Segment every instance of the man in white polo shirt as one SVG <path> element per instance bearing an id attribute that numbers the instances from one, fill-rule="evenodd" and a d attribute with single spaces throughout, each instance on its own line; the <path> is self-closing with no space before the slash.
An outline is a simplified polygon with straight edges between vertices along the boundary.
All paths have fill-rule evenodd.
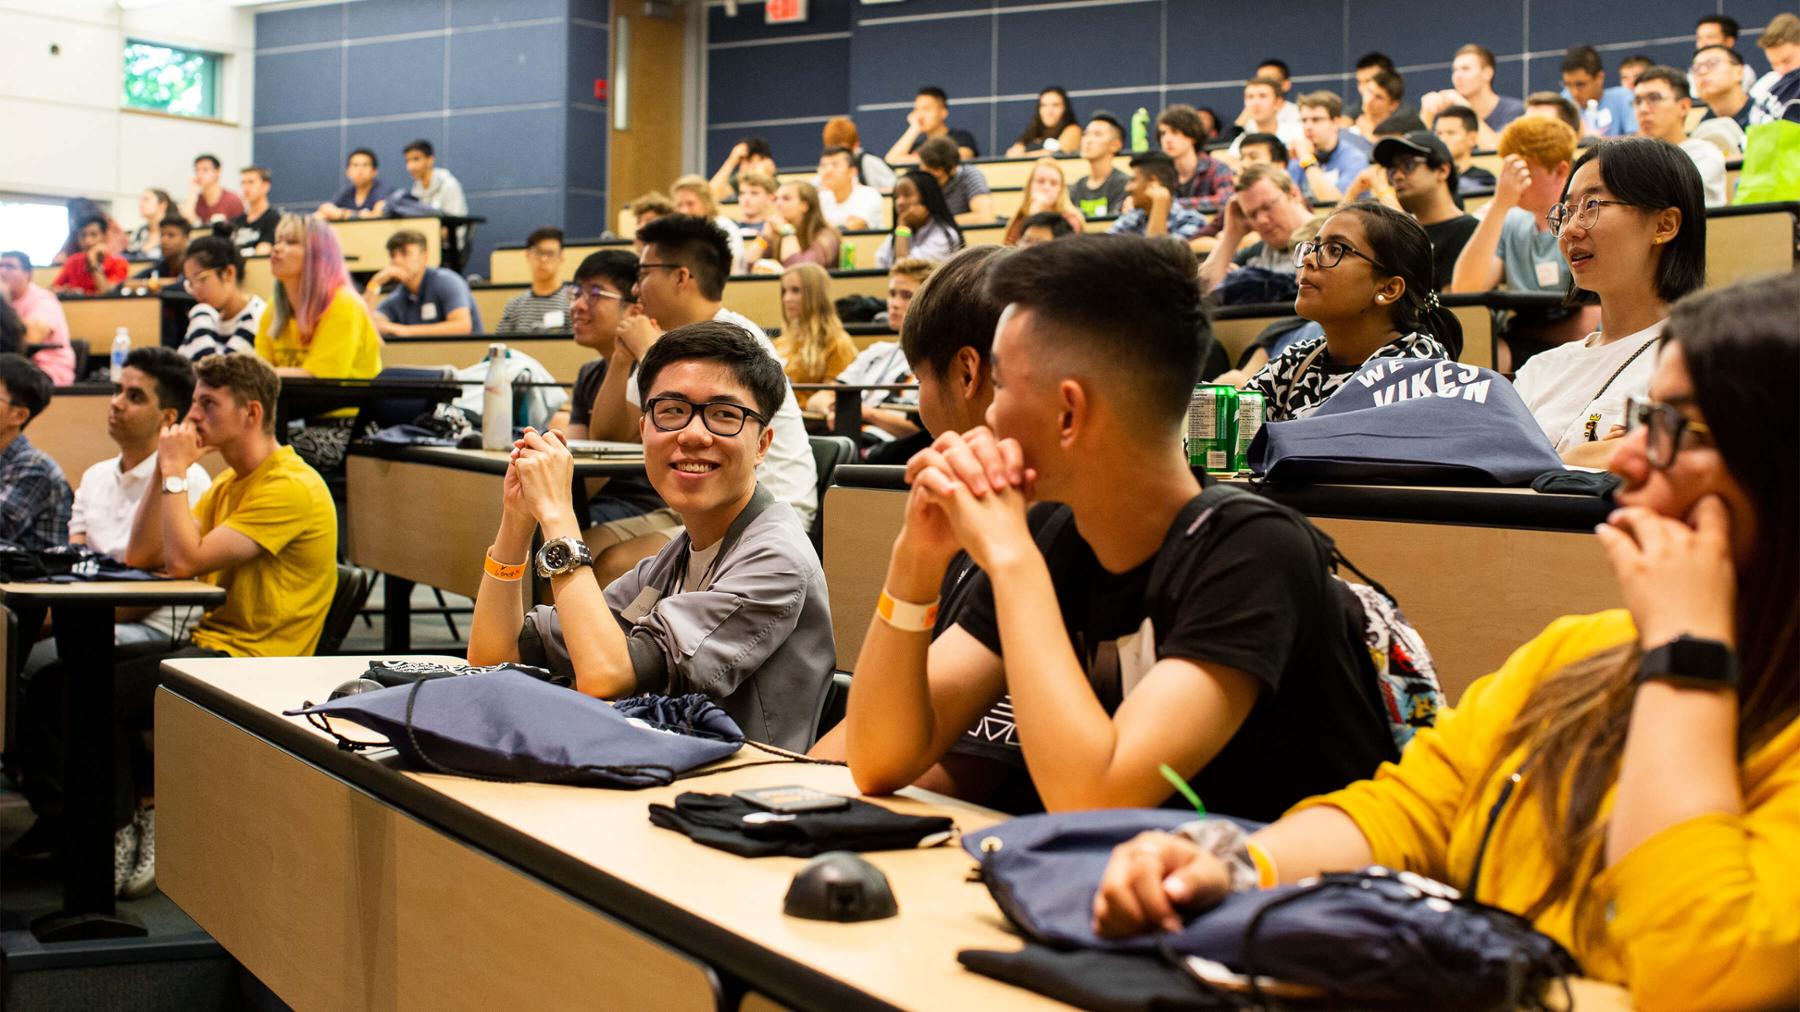
<path id="1" fill-rule="evenodd" d="M 69 526 L 70 542 L 122 560 L 128 547 L 133 519 L 144 495 L 158 477 L 156 456 L 162 428 L 180 423 L 190 409 L 195 382 L 191 364 L 175 350 L 161 347 L 140 347 L 130 352 L 114 390 L 107 417 L 107 434 L 121 450 L 119 455 L 93 465 L 84 472 L 74 496 Z M 115 629 L 115 642 L 130 643 L 167 639 L 172 645 L 186 636 L 178 609 L 147 610 L 127 616 Z M 208 473 L 197 462 L 187 470 L 189 505 L 196 503 L 212 482 Z"/>
<path id="2" fill-rule="evenodd" d="M 844 147 L 828 147 L 821 153 L 818 176 L 818 191 L 822 215 L 834 228 L 854 230 L 882 227 L 884 199 L 879 191 L 860 182 L 854 168 L 854 153 Z"/>

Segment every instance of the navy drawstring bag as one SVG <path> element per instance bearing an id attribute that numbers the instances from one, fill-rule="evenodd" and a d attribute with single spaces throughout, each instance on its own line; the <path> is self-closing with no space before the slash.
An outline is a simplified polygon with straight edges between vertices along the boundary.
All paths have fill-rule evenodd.
<path id="1" fill-rule="evenodd" d="M 708 699 L 636 699 L 614 705 L 519 671 L 501 669 L 469 677 L 427 677 L 402 685 L 356 694 L 286 712 L 305 716 L 351 751 L 362 746 L 330 730 L 328 717 L 350 721 L 382 735 L 410 768 L 487 780 L 544 782 L 610 788 L 665 786 L 691 770 L 733 756 L 745 742 L 741 731 L 729 715 Z"/>
<path id="2" fill-rule="evenodd" d="M 1564 467 L 1552 445 L 1509 381 L 1495 372 L 1475 366 L 1441 360 L 1381 358 L 1367 363 L 1308 417 L 1264 424 L 1247 451 L 1251 469 L 1270 481 L 1477 486 L 1527 486 L 1542 473 Z"/>

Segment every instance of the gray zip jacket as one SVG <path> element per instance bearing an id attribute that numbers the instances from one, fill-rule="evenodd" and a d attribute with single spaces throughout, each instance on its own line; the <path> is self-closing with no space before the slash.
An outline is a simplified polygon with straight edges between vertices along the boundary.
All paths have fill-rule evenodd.
<path id="1" fill-rule="evenodd" d="M 721 704 L 750 739 L 797 751 L 808 749 L 814 738 L 819 710 L 836 658 L 825 581 L 816 552 L 791 507 L 759 487 L 723 538 L 710 585 L 699 591 L 679 592 L 691 549 L 686 532 L 606 588 L 605 599 L 624 632 L 637 679 L 636 692 L 676 695 L 701 691 Z M 555 606 L 539 605 L 527 614 L 520 638 L 521 660 L 574 677 Z"/>

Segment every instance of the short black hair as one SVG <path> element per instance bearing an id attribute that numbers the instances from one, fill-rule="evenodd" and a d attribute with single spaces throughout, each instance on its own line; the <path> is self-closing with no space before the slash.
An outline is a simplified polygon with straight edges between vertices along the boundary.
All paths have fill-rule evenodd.
<path id="1" fill-rule="evenodd" d="M 377 156 L 373 150 L 365 147 L 359 147 L 350 151 L 346 158 L 346 167 L 358 155 L 363 155 L 368 157 L 371 163 L 373 169 L 379 170 L 379 161 Z"/>
<path id="2" fill-rule="evenodd" d="M 1562 73 L 1582 71 L 1597 77 L 1602 71 L 1603 65 L 1598 51 L 1591 45 L 1570 46 L 1565 52 L 1560 67 Z"/>
<path id="3" fill-rule="evenodd" d="M 1065 217 L 1058 211 L 1046 211 L 1032 214 L 1024 218 L 1021 223 L 1021 232 L 1035 227 L 1048 228 L 1054 238 L 1061 238 L 1073 234 L 1074 230 Z"/>
<path id="4" fill-rule="evenodd" d="M 904 318 L 900 341 L 903 353 L 915 373 L 929 372 L 934 376 L 944 376 L 961 348 L 974 348 L 983 364 L 990 358 L 995 328 L 1006 303 L 997 300 L 988 288 L 987 279 L 992 267 L 1014 254 L 1008 247 L 985 245 L 965 248 L 938 267 L 915 294 Z"/>
<path id="5" fill-rule="evenodd" d="M 1287 80 L 1291 78 L 1291 71 L 1288 64 L 1283 60 L 1275 58 L 1261 60 L 1255 68 L 1259 71 L 1265 67 L 1275 67 L 1279 72 L 1282 80 Z"/>
<path id="6" fill-rule="evenodd" d="M 1128 164 L 1133 170 L 1142 169 L 1146 174 L 1154 177 L 1166 187 L 1172 190 L 1178 181 L 1178 173 L 1173 160 L 1169 155 L 1161 151 L 1148 151 L 1132 155 Z"/>
<path id="7" fill-rule="evenodd" d="M 20 354 L 0 354 L 0 384 L 14 404 L 25 407 L 28 412 L 27 425 L 43 411 L 50 401 L 53 388 L 49 377 L 29 359 Z"/>
<path id="8" fill-rule="evenodd" d="M 1479 131 L 1479 121 L 1476 113 L 1468 106 L 1454 105 L 1441 110 L 1438 115 L 1439 119 L 1448 117 L 1460 120 L 1468 132 L 1473 133 Z M 1385 132 L 1378 125 L 1377 132 Z"/>
<path id="9" fill-rule="evenodd" d="M 1625 67 L 1632 66 L 1640 66 L 1647 67 L 1655 65 L 1655 60 L 1649 56 L 1644 54 L 1635 54 L 1625 58 L 1619 62 L 1619 67 L 1622 71 Z"/>
<path id="10" fill-rule="evenodd" d="M 1690 83 L 1686 73 L 1673 67 L 1659 65 L 1647 68 L 1638 75 L 1634 87 L 1650 82 L 1661 81 L 1669 85 L 1674 100 L 1678 102 L 1685 98 L 1690 98 Z"/>
<path id="11" fill-rule="evenodd" d="M 1039 317 L 1038 333 L 1068 351 L 1120 367 L 1129 377 L 1129 385 L 1156 420 L 1176 424 L 1186 413 L 1211 334 L 1197 279 L 1198 263 L 1186 243 L 1166 238 L 1087 234 L 1023 249 L 996 265 L 989 278 L 989 291 L 997 303 L 1031 309 Z"/>
<path id="12" fill-rule="evenodd" d="M 629 298 L 638 276 L 638 258 L 632 251 L 621 249 L 604 249 L 588 255 L 577 267 L 572 279 L 579 284 L 598 278 L 609 282 L 622 294 Z"/>
<path id="13" fill-rule="evenodd" d="M 747 155 L 768 158 L 773 161 L 773 152 L 767 139 L 759 136 L 749 136 L 744 138 L 739 142 L 745 145 Z"/>
<path id="14" fill-rule="evenodd" d="M 960 165 L 961 159 L 960 151 L 955 141 L 947 136 L 930 139 L 920 146 L 917 153 L 921 166 L 948 171 L 954 170 Z"/>
<path id="15" fill-rule="evenodd" d="M 1286 164 L 1290 156 L 1289 152 L 1285 144 L 1277 134 L 1257 132 L 1243 135 L 1238 142 L 1238 149 L 1240 153 L 1244 147 L 1255 145 L 1262 145 L 1269 148 L 1271 155 L 1271 161 L 1280 164 Z"/>
<path id="16" fill-rule="evenodd" d="M 820 156 L 821 160 L 830 157 L 843 156 L 851 169 L 858 169 L 857 161 L 852 150 L 842 146 L 834 145 L 823 148 Z"/>
<path id="17" fill-rule="evenodd" d="M 426 139 L 416 139 L 405 146 L 402 154 L 409 154 L 416 151 L 428 158 L 435 158 L 434 146 Z"/>
<path id="18" fill-rule="evenodd" d="M 175 409 L 178 418 L 186 416 L 191 406 L 195 383 L 195 374 L 191 362 L 176 350 L 160 346 L 136 347 L 126 355 L 124 366 L 136 369 L 155 380 L 159 409 Z"/>
<path id="19" fill-rule="evenodd" d="M 559 245 L 565 245 L 565 234 L 562 229 L 551 226 L 542 226 L 532 231 L 526 238 L 526 247 L 532 247 L 543 241 L 555 240 Z"/>
<path id="20" fill-rule="evenodd" d="M 663 368 L 683 361 L 702 360 L 717 363 L 729 369 L 734 379 L 750 392 L 756 410 L 772 423 L 788 391 L 788 380 L 780 362 L 741 326 L 725 321 L 707 320 L 670 330 L 656 341 L 642 359 L 637 376 L 640 401 L 647 402 L 651 396 L 655 379 Z"/>
<path id="21" fill-rule="evenodd" d="M 174 228 L 184 235 L 191 235 L 192 225 L 183 215 L 175 214 L 162 219 L 159 225 L 159 229 L 164 228 Z"/>
<path id="22" fill-rule="evenodd" d="M 1370 83 L 1379 88 L 1397 103 L 1404 99 L 1405 93 L 1405 85 L 1403 77 L 1396 71 L 1384 68 L 1372 76 Z"/>
<path id="23" fill-rule="evenodd" d="M 1090 123 L 1097 121 L 1110 125 L 1118 134 L 1122 142 L 1127 137 L 1126 130 L 1122 122 L 1112 113 L 1102 110 L 1092 114 L 1087 118 Z"/>
<path id="24" fill-rule="evenodd" d="M 220 160 L 214 155 L 207 153 L 199 154 L 193 161 L 193 165 L 197 165 L 203 162 L 208 162 L 215 170 L 219 170 L 221 166 Z"/>
<path id="25" fill-rule="evenodd" d="M 1380 67 L 1385 70 L 1392 71 L 1396 68 L 1391 57 L 1381 51 L 1371 51 L 1358 58 L 1354 65 L 1354 70 L 1361 70 L 1370 67 Z"/>
<path id="26" fill-rule="evenodd" d="M 927 85 L 918 89 L 915 96 L 930 96 L 948 108 L 948 100 L 947 93 L 940 87 Z"/>
<path id="27" fill-rule="evenodd" d="M 190 243 L 184 257 L 184 262 L 195 262 L 200 268 L 222 272 L 229 267 L 234 271 L 234 278 L 239 284 L 244 281 L 245 262 L 239 249 L 232 240 L 216 235 L 205 235 Z"/>
<path id="28" fill-rule="evenodd" d="M 1744 62 L 1742 56 L 1729 46 L 1721 44 L 1714 44 L 1698 48 L 1695 52 L 1696 57 L 1703 53 L 1716 51 L 1723 54 L 1729 63 L 1735 66 L 1742 66 Z"/>
<path id="29" fill-rule="evenodd" d="M 1707 24 L 1716 24 L 1720 28 L 1722 36 L 1734 40 L 1740 35 L 1740 25 L 1734 18 L 1728 16 L 1715 14 L 1703 16 L 1697 20 L 1695 26 L 1696 30 Z"/>
<path id="30" fill-rule="evenodd" d="M 1584 70 L 1596 77 L 1600 76 L 1600 51 L 1589 45 L 1573 45 L 1562 51 L 1562 73 L 1571 74 L 1577 70 Z"/>
<path id="31" fill-rule="evenodd" d="M 0 253 L 0 260 L 13 259 L 18 262 L 22 270 L 29 271 L 33 269 L 33 263 L 28 253 L 18 250 L 7 250 Z"/>
<path id="32" fill-rule="evenodd" d="M 722 296 L 731 261 L 730 249 L 726 235 L 713 221 L 690 215 L 670 214 L 660 216 L 637 230 L 636 238 L 643 246 L 655 245 L 664 260 L 684 267 L 693 274 L 700 294 L 709 301 L 719 301 Z"/>
<path id="33" fill-rule="evenodd" d="M 421 232 L 410 229 L 401 229 L 391 234 L 386 243 L 386 250 L 391 255 L 403 249 L 415 246 L 425 249 L 427 242 L 426 238 Z"/>
<path id="34" fill-rule="evenodd" d="M 78 235 L 90 225 L 98 225 L 104 233 L 107 229 L 108 222 L 105 216 L 97 214 L 89 214 L 80 218 L 74 231 Z"/>

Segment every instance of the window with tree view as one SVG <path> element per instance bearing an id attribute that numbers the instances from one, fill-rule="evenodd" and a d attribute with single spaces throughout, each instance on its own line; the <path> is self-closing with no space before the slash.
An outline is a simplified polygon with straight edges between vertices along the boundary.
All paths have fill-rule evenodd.
<path id="1" fill-rule="evenodd" d="M 202 118 L 215 118 L 217 114 L 217 75 L 220 58 L 217 54 L 181 49 L 141 41 L 127 40 L 124 50 L 123 103 L 127 107 Z"/>

